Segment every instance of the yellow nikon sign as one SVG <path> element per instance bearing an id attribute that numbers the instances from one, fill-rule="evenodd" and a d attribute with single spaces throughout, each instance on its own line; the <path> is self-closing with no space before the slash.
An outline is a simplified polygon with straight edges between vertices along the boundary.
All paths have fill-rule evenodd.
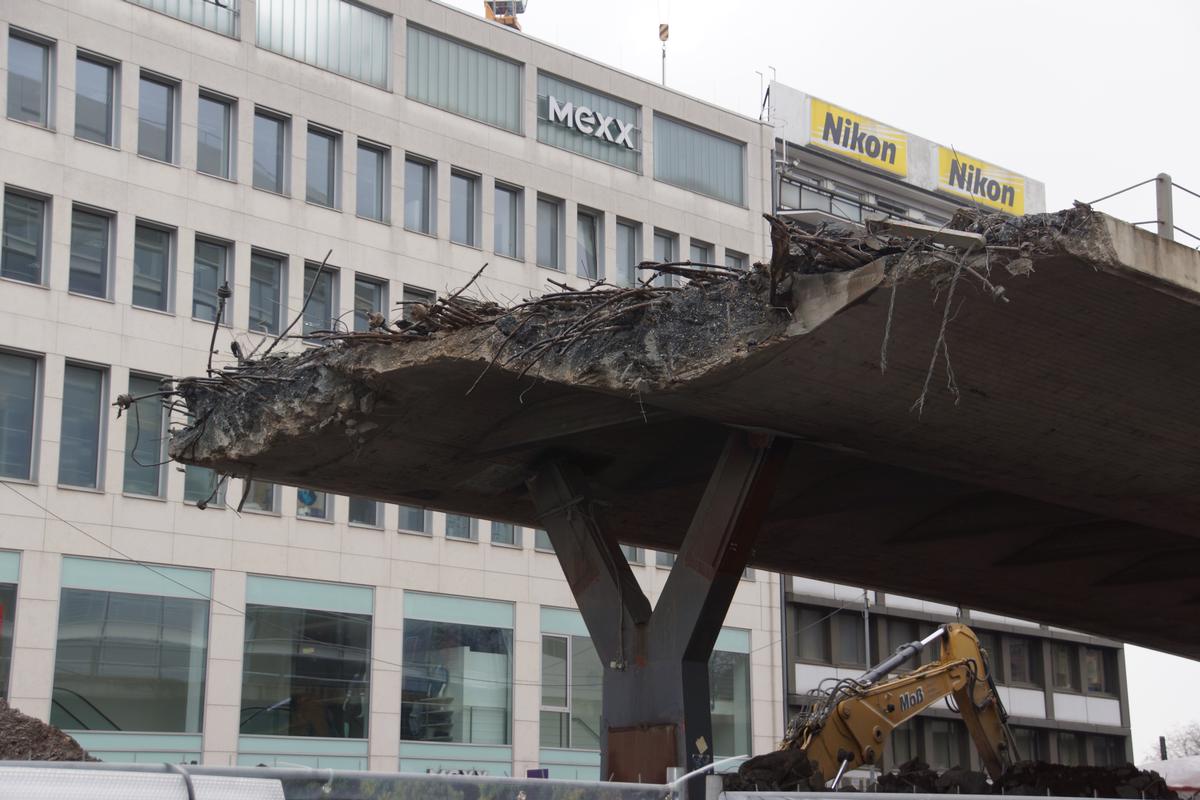
<path id="1" fill-rule="evenodd" d="M 952 149 L 939 146 L 938 189 L 943 191 L 973 200 L 983 206 L 1023 216 L 1025 203 L 1025 177 L 982 161 L 956 153 Z"/>
<path id="2" fill-rule="evenodd" d="M 905 133 L 879 122 L 815 98 L 810 99 L 810 144 L 899 176 L 907 176 L 907 160 L 908 138 Z"/>

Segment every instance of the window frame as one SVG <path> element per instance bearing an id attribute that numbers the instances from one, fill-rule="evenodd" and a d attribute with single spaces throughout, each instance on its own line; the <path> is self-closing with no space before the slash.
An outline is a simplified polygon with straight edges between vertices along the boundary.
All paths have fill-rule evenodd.
<path id="1" fill-rule="evenodd" d="M 749 267 L 749 256 L 746 254 L 731 248 L 725 248 L 723 256 L 724 263 L 727 268 L 736 269 L 744 271 Z"/>
<path id="2" fill-rule="evenodd" d="M 138 304 L 133 300 L 135 286 L 131 286 L 130 306 L 147 311 L 171 315 L 175 314 L 175 299 L 177 276 L 178 228 L 143 218 L 136 217 L 134 229 L 134 265 L 133 276 L 136 284 L 137 273 L 136 266 L 137 242 L 137 233 L 139 228 L 145 228 L 167 234 L 167 250 L 163 281 L 164 308 L 157 308 Z"/>
<path id="3" fill-rule="evenodd" d="M 537 250 L 535 260 L 537 266 L 559 272 L 565 273 L 565 238 L 564 223 L 566 203 L 563 199 L 539 192 L 536 199 Z M 553 249 L 553 259 L 544 258 L 542 232 L 543 219 L 542 214 L 542 208 L 553 208 L 554 227 L 551 237 L 547 240 Z"/>
<path id="4" fill-rule="evenodd" d="M 3 196 L 0 205 L 0 279 L 14 281 L 22 284 L 45 287 L 49 287 L 50 255 L 53 203 L 53 197 L 34 191 L 28 190 L 6 183 L 3 188 Z M 4 250 L 3 245 L 6 228 L 4 223 L 7 216 L 8 198 L 9 194 L 41 203 L 41 224 L 38 261 L 38 280 L 30 281 L 4 273 Z"/>
<path id="5" fill-rule="evenodd" d="M 619 286 L 636 286 L 638 282 L 638 274 L 637 265 L 644 260 L 643 247 L 643 225 L 639 222 L 621 217 L 616 217 L 616 281 Z M 628 274 L 623 274 L 621 238 L 622 228 L 631 231 L 632 258 L 628 268 Z"/>
<path id="6" fill-rule="evenodd" d="M 437 301 L 437 293 L 433 290 L 406 283 L 402 285 L 401 291 L 402 317 L 405 321 L 412 321 L 410 314 L 409 305 L 416 303 L 423 303 L 427 305 L 431 305 Z"/>
<path id="7" fill-rule="evenodd" d="M 34 485 L 38 484 L 40 447 L 41 441 L 42 405 L 44 396 L 45 358 L 43 354 L 5 346 L 0 348 L 0 355 L 27 359 L 32 362 L 33 370 L 31 417 L 29 436 L 29 462 L 26 477 L 6 476 L 0 475 L 0 480 Z"/>
<path id="8" fill-rule="evenodd" d="M 444 514 L 443 533 L 443 538 L 450 541 L 456 541 L 476 543 L 480 542 L 479 531 L 479 521 L 477 517 L 461 514 L 456 514 L 448 512 Z M 468 520 L 467 532 L 467 536 L 454 536 L 450 535 L 450 521 L 451 517 L 460 518 Z"/>
<path id="9" fill-rule="evenodd" d="M 359 328 L 358 288 L 360 284 L 373 286 L 378 292 L 379 302 L 378 307 L 371 310 L 386 316 L 389 308 L 388 303 L 389 299 L 388 295 L 389 283 L 386 279 L 380 278 L 361 272 L 354 272 L 354 298 L 352 320 L 352 330 L 361 332 L 369 330 L 369 323 L 364 316 L 364 327 Z"/>
<path id="10" fill-rule="evenodd" d="M 1059 640 L 1050 640 L 1050 670 L 1052 690 L 1057 693 L 1064 693 L 1083 694 L 1082 677 L 1080 673 L 1080 663 L 1081 658 L 1078 646 L 1071 642 Z M 1067 670 L 1067 685 L 1058 683 L 1059 674 L 1055 663 L 1058 651 L 1065 654 Z"/>
<path id="11" fill-rule="evenodd" d="M 696 264 L 711 264 L 715 262 L 715 245 L 694 237 L 689 237 L 689 260 Z M 696 260 L 696 249 L 701 250 L 706 257 L 702 260 Z"/>
<path id="12" fill-rule="evenodd" d="M 97 445 L 97 452 L 95 468 L 95 485 L 88 485 L 67 483 L 62 480 L 62 469 L 61 448 L 64 438 L 62 429 L 67 420 L 67 414 L 61 414 L 59 432 L 60 454 L 55 480 L 55 487 L 60 488 L 101 493 L 105 491 L 106 476 L 105 471 L 105 456 L 107 449 L 108 421 L 107 417 L 108 405 L 107 400 L 110 390 L 112 377 L 110 366 L 74 359 L 67 359 L 64 364 L 63 383 L 63 400 L 65 402 L 66 370 L 72 368 L 88 370 L 98 373 L 100 377 L 99 395 L 98 426 L 96 437 Z"/>
<path id="13" fill-rule="evenodd" d="M 251 147 L 251 184 L 252 188 L 282 197 L 291 197 L 292 116 L 256 104 L 253 112 L 253 125 Z M 259 141 L 258 130 L 258 118 L 273 122 L 279 126 L 278 146 L 276 150 L 280 172 L 277 183 L 277 187 L 259 184 L 258 173 L 254 166 Z"/>
<path id="14" fill-rule="evenodd" d="M 306 129 L 305 158 L 305 203 L 335 211 L 342 210 L 342 161 L 343 134 L 335 129 L 309 122 Z M 312 192 L 312 142 L 314 137 L 324 140 L 328 143 L 330 148 L 327 171 L 329 202 L 326 203 L 314 198 Z"/>
<path id="15" fill-rule="evenodd" d="M 288 271 L 290 261 L 288 255 L 260 248 L 251 247 L 248 295 L 247 299 L 249 315 L 247 319 L 247 328 L 250 332 L 269 335 L 277 335 L 282 332 L 287 301 L 287 287 Z M 276 274 L 278 278 L 276 288 L 274 329 L 270 330 L 252 327 L 255 306 L 253 300 L 255 257 L 273 262 L 276 267 Z"/>
<path id="16" fill-rule="evenodd" d="M 599 281 L 606 277 L 604 253 L 605 249 L 604 224 L 604 213 L 596 209 L 584 206 L 576 206 L 576 276 L 591 281 Z M 591 228 L 596 247 L 594 270 L 594 275 L 587 275 L 582 262 L 582 246 L 579 234 L 580 229 L 586 219 Z"/>
<path id="17" fill-rule="evenodd" d="M 401 533 L 432 538 L 433 534 L 432 517 L 432 510 L 425 507 L 406 505 L 408 504 L 398 504 L 400 511 L 397 523 L 397 532 Z M 404 527 L 405 515 L 403 509 L 407 509 L 421 512 L 423 521 L 423 530 L 417 530 L 410 528 Z"/>
<path id="18" fill-rule="evenodd" d="M 411 153 L 406 152 L 404 162 L 404 230 L 436 238 L 437 234 L 437 192 L 438 168 L 437 161 Z M 419 188 L 413 187 L 410 181 L 409 165 L 423 170 L 423 186 Z M 409 204 L 414 199 L 423 204 L 424 212 L 418 211 L 418 224 L 410 224 Z M 420 192 L 419 197 L 409 192 Z"/>
<path id="19" fill-rule="evenodd" d="M 75 139 L 114 149 L 120 149 L 120 134 L 119 127 L 121 102 L 120 98 L 121 78 L 121 61 L 81 48 L 76 50 L 76 82 L 75 127 L 73 133 Z M 109 141 L 100 141 L 80 134 L 79 125 L 78 65 L 80 61 L 107 68 L 109 72 L 108 125 L 109 123 Z"/>
<path id="20" fill-rule="evenodd" d="M 207 319 L 196 315 L 196 259 L 200 244 L 204 244 L 221 247 L 225 254 L 216 286 L 218 292 L 223 284 L 229 283 L 233 268 L 233 259 L 236 248 L 234 242 L 198 232 L 193 236 L 193 270 L 191 304 L 191 318 L 206 324 L 211 324 L 214 320 Z M 225 310 L 221 317 L 221 327 L 232 327 L 232 296 L 226 299 Z M 214 309 L 214 318 L 220 306 L 219 294 L 213 294 L 217 304 Z"/>
<path id="21" fill-rule="evenodd" d="M 328 304 L 329 316 L 325 327 L 311 327 L 314 333 L 323 330 L 332 330 L 340 318 L 339 307 L 340 270 L 327 264 L 322 265 L 321 261 L 306 260 L 304 264 L 303 283 L 303 297 L 309 300 L 301 319 L 301 333 L 307 338 L 310 328 L 309 312 L 312 307 L 311 299 L 316 296 L 315 291 L 311 298 L 309 294 L 312 287 L 309 282 L 310 271 L 315 285 L 316 277 L 328 278 L 329 284 L 329 300 Z"/>
<path id="22" fill-rule="evenodd" d="M 330 524 L 334 522 L 335 495 L 329 492 L 314 489 L 307 487 L 296 487 L 295 518 L 300 520 Z M 322 509 L 320 515 L 301 513 L 302 504 L 299 497 L 301 491 L 310 491 L 321 498 L 320 508 Z M 318 503 L 314 502 L 310 507 L 317 507 Z"/>
<path id="23" fill-rule="evenodd" d="M 166 467 L 169 462 L 167 455 L 167 442 L 170 423 L 170 414 L 161 404 L 159 400 L 147 401 L 159 404 L 160 412 L 159 433 L 160 434 L 155 463 L 157 490 L 154 494 L 148 494 L 130 490 L 127 485 L 129 465 L 133 458 L 133 452 L 129 447 L 130 426 L 138 424 L 140 417 L 133 412 L 133 407 L 125 414 L 126 426 L 126 436 L 122 475 L 122 496 L 144 499 L 167 500 L 168 473 Z M 132 394 L 132 382 L 136 379 L 159 382 L 165 379 L 165 376 L 131 370 L 128 377 L 130 394 Z M 145 468 L 135 462 L 136 467 Z"/>
<path id="24" fill-rule="evenodd" d="M 524 188 L 507 182 L 496 180 L 494 184 L 493 211 L 493 249 L 496 255 L 516 261 L 524 261 Z M 496 211 L 497 205 L 495 201 L 502 192 L 511 197 L 511 218 L 503 222 L 505 226 L 511 225 L 511 232 L 513 247 L 512 252 L 505 252 L 499 249 L 497 245 L 500 237 L 496 235 L 501 228 L 501 217 Z"/>
<path id="25" fill-rule="evenodd" d="M 115 240 L 117 212 L 82 203 L 74 202 L 71 209 L 71 238 L 68 257 L 68 293 L 77 296 L 109 301 L 113 299 L 115 277 L 113 268 L 116 254 Z M 98 295 L 71 288 L 71 277 L 73 273 L 75 249 L 74 245 L 75 219 L 77 212 L 105 219 L 105 236 L 104 261 L 102 275 L 103 293 Z"/>
<path id="26" fill-rule="evenodd" d="M 56 117 L 55 113 L 57 76 L 57 41 L 53 39 L 13 25 L 8 25 L 7 57 L 5 68 L 8 74 L 6 85 L 6 118 L 18 122 L 51 131 L 55 130 Z M 12 115 L 12 77 L 14 73 L 11 68 L 12 51 L 11 42 L 14 38 L 43 49 L 44 90 L 42 98 L 44 121 L 31 120 Z"/>
<path id="27" fill-rule="evenodd" d="M 360 137 L 356 138 L 355 213 L 357 217 L 387 225 L 391 225 L 391 148 L 386 145 Z M 360 200 L 362 195 L 361 178 L 363 174 L 361 153 L 364 149 L 379 155 L 380 162 L 378 173 L 378 187 L 377 191 L 380 213 L 378 217 L 363 213 Z"/>
<path id="28" fill-rule="evenodd" d="M 256 481 L 251 478 L 243 478 L 242 497 L 237 507 L 238 513 L 248 513 L 279 517 L 281 513 L 280 484 L 267 481 Z M 250 486 L 256 483 L 270 486 L 271 507 L 267 509 L 252 507 L 245 507 L 245 502 L 250 498 Z"/>
<path id="29" fill-rule="evenodd" d="M 136 154 L 140 157 L 153 161 L 178 166 L 180 150 L 180 110 L 181 80 L 140 67 L 138 77 L 138 97 L 137 114 L 138 126 Z M 141 127 L 143 118 L 142 87 L 144 83 L 154 84 L 168 89 L 167 132 L 167 157 L 164 159 L 142 150 L 143 138 Z"/>
<path id="30" fill-rule="evenodd" d="M 236 97 L 202 87 L 197 93 L 197 136 L 196 171 L 201 174 L 231 182 L 237 183 L 237 133 L 238 101 Z M 227 112 L 224 132 L 226 153 L 225 158 L 225 174 L 210 172 L 200 168 L 200 114 L 199 110 L 202 100 L 224 105 Z"/>
<path id="31" fill-rule="evenodd" d="M 481 194 L 482 176 L 475 172 L 451 166 L 450 175 L 450 219 L 449 240 L 453 243 L 474 249 L 481 249 L 481 230 L 482 211 Z M 456 191 L 457 182 L 465 182 L 465 192 L 466 209 L 458 208 L 457 195 L 461 193 Z M 456 238 L 456 226 L 459 222 L 459 214 L 465 212 L 466 219 L 462 221 L 467 234 L 466 239 Z"/>
<path id="32" fill-rule="evenodd" d="M 347 496 L 347 525 L 372 530 L 382 530 L 384 527 L 384 504 L 380 501 L 363 497 Z M 361 501 L 373 505 L 375 522 L 373 523 L 362 522 L 353 518 L 353 505 L 355 501 Z"/>

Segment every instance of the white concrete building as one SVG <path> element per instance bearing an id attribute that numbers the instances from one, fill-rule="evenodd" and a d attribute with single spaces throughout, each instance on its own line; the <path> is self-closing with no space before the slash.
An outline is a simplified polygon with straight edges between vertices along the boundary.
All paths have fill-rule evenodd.
<path id="1" fill-rule="evenodd" d="M 102 758 L 520 774 L 541 766 L 560 776 L 597 777 L 598 663 L 555 559 L 532 530 L 284 487 L 252 485 L 240 515 L 222 504 L 207 473 L 161 463 L 167 420 L 153 398 L 116 417 L 117 395 L 153 391 L 159 378 L 203 371 L 221 283 L 233 289 L 216 342 L 225 361 L 232 339 L 248 350 L 288 324 L 313 289 L 303 329 L 366 323 L 366 315 L 457 288 L 487 261 L 478 291 L 504 301 L 546 289 L 550 278 L 580 287 L 595 276 L 625 284 L 642 258 L 745 264 L 766 254 L 762 213 L 770 208 L 771 128 L 428 0 L 88 0 L 24 0 L 0 5 L 0 180 L 4 192 L 0 301 L 0 692 L 20 709 L 63 726 Z M 767 750 L 784 724 L 778 580 L 759 573 L 743 582 L 713 662 L 717 754 Z M 629 551 L 639 580 L 653 599 L 665 578 L 669 555 Z M 236 506 L 244 488 L 235 480 L 219 492 Z"/>

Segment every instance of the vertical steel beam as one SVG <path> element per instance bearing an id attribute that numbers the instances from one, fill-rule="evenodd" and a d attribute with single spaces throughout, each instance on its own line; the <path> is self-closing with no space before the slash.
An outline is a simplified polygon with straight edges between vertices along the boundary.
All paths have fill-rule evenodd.
<path id="1" fill-rule="evenodd" d="M 1156 208 L 1157 232 L 1159 236 L 1169 240 L 1174 240 L 1173 205 L 1173 183 L 1169 174 L 1161 173 L 1156 176 Z"/>
<path id="2" fill-rule="evenodd" d="M 589 501 L 584 476 L 562 461 L 544 466 L 527 484 L 604 666 L 601 776 L 618 780 L 663 781 L 668 767 L 699 768 L 713 759 L 708 663 L 727 611 L 749 559 L 787 455 L 788 441 L 737 430 L 731 431 L 692 520 L 656 608 L 651 610 L 611 532 L 605 531 Z"/>

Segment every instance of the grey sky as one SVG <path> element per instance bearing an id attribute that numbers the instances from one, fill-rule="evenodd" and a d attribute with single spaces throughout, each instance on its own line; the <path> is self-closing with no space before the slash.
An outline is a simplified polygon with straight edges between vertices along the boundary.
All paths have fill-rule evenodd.
<path id="1" fill-rule="evenodd" d="M 1200 2 L 1188 1 L 1010 0 L 999 2 L 789 1 L 639 0 L 600 3 L 575 0 L 531 0 L 522 21 L 525 33 L 649 79 L 660 79 L 659 22 L 670 23 L 666 82 L 673 88 L 751 116 L 759 115 L 760 71 L 787 84 L 911 132 L 1045 182 L 1049 209 L 1092 200 L 1165 171 L 1179 184 L 1200 193 L 1200 104 L 1188 99 L 1200 39 Z M 1193 700 L 1178 696 L 1175 687 L 1200 684 L 1200 664 L 1132 647 L 1127 651 L 1135 756 L 1140 759 L 1165 729 L 1200 714 Z M 1097 205 L 1102 210 L 1134 222 L 1155 219 L 1153 185 Z M 1176 191 L 1175 224 L 1200 236 L 1200 199 Z M 482 0 L 448 0 L 471 13 L 482 13 Z M 1180 242 L 1200 244 L 1179 233 Z"/>

